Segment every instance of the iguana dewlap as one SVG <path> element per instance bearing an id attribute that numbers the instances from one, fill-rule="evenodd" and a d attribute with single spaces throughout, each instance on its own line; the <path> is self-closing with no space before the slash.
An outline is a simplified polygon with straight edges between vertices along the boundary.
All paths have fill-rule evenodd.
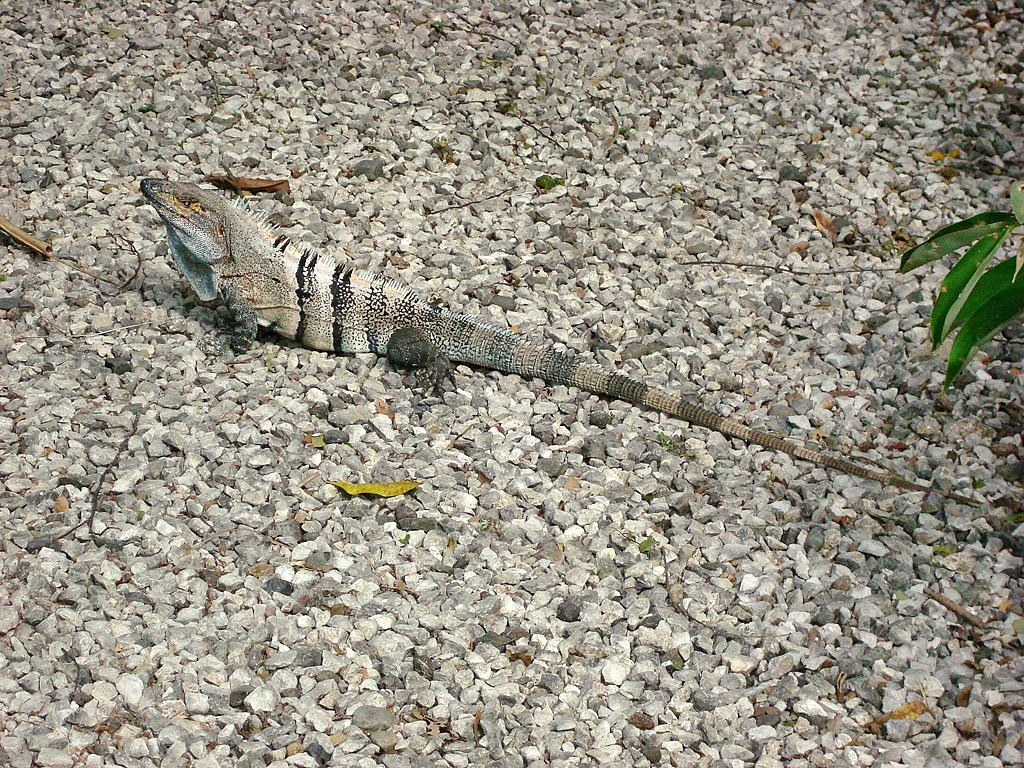
<path id="1" fill-rule="evenodd" d="M 340 353 L 376 353 L 400 368 L 425 368 L 436 387 L 451 373 L 450 360 L 574 387 L 648 407 L 713 430 L 829 468 L 907 490 L 930 492 L 936 490 L 844 458 L 822 453 L 730 420 L 684 400 L 682 396 L 585 362 L 579 356 L 554 350 L 549 344 L 426 301 L 399 281 L 336 261 L 334 257 L 294 243 L 268 223 L 262 215 L 193 184 L 144 179 L 140 188 L 166 224 L 170 254 L 201 300 L 221 299 L 235 317 L 231 345 L 234 350 L 248 349 L 262 326 L 309 348 Z M 945 496 L 967 504 L 977 503 L 960 495 L 938 491 Z"/>

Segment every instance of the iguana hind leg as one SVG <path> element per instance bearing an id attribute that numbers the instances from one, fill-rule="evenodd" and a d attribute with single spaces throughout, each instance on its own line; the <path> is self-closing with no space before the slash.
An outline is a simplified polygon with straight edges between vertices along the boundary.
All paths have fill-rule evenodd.
<path id="1" fill-rule="evenodd" d="M 454 368 L 450 360 L 442 354 L 424 332 L 415 327 L 404 327 L 394 331 L 389 338 L 387 348 L 387 359 L 396 368 L 422 371 L 435 396 L 441 396 L 443 384 L 447 380 L 454 381 Z"/>

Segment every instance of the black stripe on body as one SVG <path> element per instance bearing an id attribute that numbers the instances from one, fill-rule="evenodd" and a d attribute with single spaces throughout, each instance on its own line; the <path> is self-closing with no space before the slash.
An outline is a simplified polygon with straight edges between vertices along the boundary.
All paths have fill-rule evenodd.
<path id="1" fill-rule="evenodd" d="M 275 249 L 282 251 L 288 246 L 289 240 L 287 236 L 281 233 L 274 241 L 273 245 Z"/>
<path id="2" fill-rule="evenodd" d="M 383 280 L 375 279 L 371 284 L 367 299 L 367 305 L 364 319 L 366 323 L 366 336 L 369 349 L 376 354 L 383 356 L 386 352 L 387 338 L 382 338 L 381 332 L 388 315 L 388 301 Z"/>
<path id="3" fill-rule="evenodd" d="M 332 310 L 333 344 L 334 351 L 340 353 L 345 351 L 343 347 L 344 339 L 344 321 L 351 313 L 353 305 L 353 298 L 351 285 L 352 269 L 340 264 L 336 268 L 332 278 L 331 292 Z"/>
<path id="4" fill-rule="evenodd" d="M 295 340 L 300 342 L 304 341 L 307 318 L 306 306 L 309 300 L 308 285 L 311 280 L 316 259 L 315 255 L 311 250 L 303 249 L 296 270 L 296 294 L 299 313 L 299 317 L 295 333 Z"/>

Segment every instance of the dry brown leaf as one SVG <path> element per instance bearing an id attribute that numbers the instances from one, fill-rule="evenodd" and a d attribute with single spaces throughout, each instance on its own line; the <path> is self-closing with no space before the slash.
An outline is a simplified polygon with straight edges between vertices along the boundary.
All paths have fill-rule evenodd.
<path id="1" fill-rule="evenodd" d="M 65 495 L 61 494 L 56 497 L 53 504 L 53 511 L 57 513 L 62 513 L 67 512 L 70 508 L 69 501 Z"/>
<path id="2" fill-rule="evenodd" d="M 377 412 L 388 417 L 389 419 L 393 421 L 395 417 L 394 413 L 383 399 L 378 399 L 375 403 L 375 408 Z"/>
<path id="3" fill-rule="evenodd" d="M 829 238 L 834 240 L 836 232 L 834 224 L 829 216 L 819 209 L 813 209 L 813 216 L 818 229 L 829 236 Z"/>
<path id="4" fill-rule="evenodd" d="M 992 739 L 992 754 L 998 755 L 1002 751 L 1006 741 L 1006 729 L 1000 728 Z"/>
<path id="5" fill-rule="evenodd" d="M 969 703 L 971 693 L 973 689 L 973 684 L 968 683 L 957 693 L 955 701 L 958 707 L 967 707 Z"/>
<path id="6" fill-rule="evenodd" d="M 272 179 L 241 177 L 230 175 L 210 175 L 206 177 L 206 181 L 221 189 L 238 192 L 263 193 L 290 192 L 290 185 L 288 179 Z"/>
<path id="7" fill-rule="evenodd" d="M 533 661 L 532 655 L 525 651 L 506 651 L 507 658 L 511 661 L 520 661 L 526 666 L 530 666 Z"/>
<path id="8" fill-rule="evenodd" d="M 580 490 L 582 486 L 578 479 L 572 476 L 567 476 L 565 480 L 564 485 L 567 490 Z"/>
<path id="9" fill-rule="evenodd" d="M 651 730 L 656 727 L 656 723 L 651 716 L 643 712 L 635 712 L 627 718 L 627 723 L 628 722 L 639 730 Z"/>
<path id="10" fill-rule="evenodd" d="M 49 259 L 52 255 L 52 248 L 48 243 L 24 231 L 6 219 L 0 217 L 0 231 L 7 235 L 17 243 L 30 250 Z"/>
<path id="11" fill-rule="evenodd" d="M 475 740 L 479 740 L 481 735 L 481 730 L 482 710 L 477 710 L 477 711 L 474 717 L 472 727 Z"/>

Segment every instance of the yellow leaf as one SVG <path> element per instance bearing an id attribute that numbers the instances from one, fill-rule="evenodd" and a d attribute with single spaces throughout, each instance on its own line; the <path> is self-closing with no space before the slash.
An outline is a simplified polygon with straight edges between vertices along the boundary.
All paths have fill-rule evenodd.
<path id="1" fill-rule="evenodd" d="M 929 710 L 922 701 L 918 700 L 917 701 L 909 702 L 901 706 L 887 714 L 886 718 L 890 720 L 904 720 L 906 719 L 915 720 Z"/>
<path id="2" fill-rule="evenodd" d="M 324 436 L 318 433 L 308 433 L 303 435 L 303 443 L 309 445 L 314 448 L 324 448 L 326 444 Z"/>
<path id="3" fill-rule="evenodd" d="M 330 483 L 352 496 L 366 494 L 384 497 L 392 497 L 407 493 L 417 488 L 419 483 L 408 480 L 388 483 L 373 483 L 355 484 L 342 481 L 330 481 Z"/>
<path id="4" fill-rule="evenodd" d="M 940 150 L 933 150 L 926 153 L 926 156 L 935 162 L 941 162 L 946 158 L 946 154 Z"/>

